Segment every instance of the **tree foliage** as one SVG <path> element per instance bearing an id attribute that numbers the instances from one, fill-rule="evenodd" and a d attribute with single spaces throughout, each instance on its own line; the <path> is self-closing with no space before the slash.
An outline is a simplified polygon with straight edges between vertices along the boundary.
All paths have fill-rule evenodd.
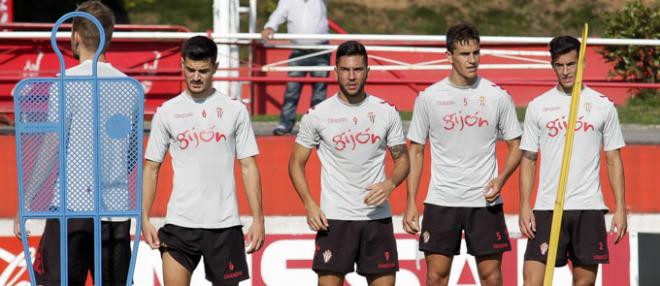
<path id="1" fill-rule="evenodd" d="M 625 46 L 607 46 L 601 52 L 608 62 L 614 62 L 614 69 L 611 73 L 612 76 L 619 76 L 625 80 L 640 82 L 655 83 L 659 81 L 660 77 L 660 47 L 656 46 L 637 46 L 627 45 Z M 606 25 L 603 36 L 609 38 L 660 39 L 660 5 L 656 2 L 652 4 L 646 5 L 639 0 L 635 0 L 627 4 L 620 12 L 611 14 L 606 21 Z"/>

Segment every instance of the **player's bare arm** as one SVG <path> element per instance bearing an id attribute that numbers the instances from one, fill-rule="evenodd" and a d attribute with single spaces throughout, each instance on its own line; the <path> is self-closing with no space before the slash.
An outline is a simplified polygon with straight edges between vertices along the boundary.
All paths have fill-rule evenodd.
<path id="1" fill-rule="evenodd" d="M 43 140 L 39 148 L 40 152 L 38 153 L 36 163 L 35 161 L 35 166 L 45 166 L 43 170 L 55 170 L 55 166 L 58 160 L 58 152 L 54 149 L 58 149 L 58 138 L 53 134 L 45 134 Z M 30 208 L 29 204 L 37 194 L 40 188 L 50 175 L 48 172 L 30 172 L 29 177 L 25 182 L 24 191 L 30 199 L 25 199 L 25 203 L 28 204 L 28 208 Z M 19 218 L 19 210 L 14 219 L 14 233 L 17 238 L 21 240 L 21 230 L 20 226 L 21 222 Z M 30 235 L 29 230 L 26 229 L 26 235 Z"/>
<path id="2" fill-rule="evenodd" d="M 409 151 L 410 163 L 410 170 L 407 179 L 407 205 L 403 220 L 403 227 L 406 232 L 412 234 L 419 232 L 419 214 L 416 203 L 419 184 L 423 166 L 424 156 L 424 144 L 422 144 L 411 142 Z"/>
<path id="3" fill-rule="evenodd" d="M 609 180 L 616 204 L 616 208 L 613 217 L 610 231 L 615 232 L 616 234 L 615 243 L 618 243 L 625 235 L 627 231 L 627 213 L 625 201 L 625 188 L 624 169 L 620 154 L 620 149 L 615 149 L 617 150 L 606 151 L 607 168 Z"/>
<path id="4" fill-rule="evenodd" d="M 396 145 L 389 148 L 394 164 L 392 175 L 384 181 L 367 187 L 368 193 L 365 197 L 364 202 L 368 205 L 379 205 L 385 202 L 389 197 L 391 193 L 408 175 L 410 165 L 410 161 L 406 145 L 401 143 L 400 145 Z"/>
<path id="5" fill-rule="evenodd" d="M 496 200 L 499 196 L 502 188 L 508 179 L 518 166 L 521 160 L 522 152 L 519 147 L 521 141 L 520 137 L 514 139 L 505 141 L 508 147 L 508 152 L 505 164 L 503 169 L 499 176 L 490 181 L 485 187 L 485 197 L 488 202 L 492 202 Z"/>
<path id="6" fill-rule="evenodd" d="M 243 179 L 244 188 L 253 218 L 253 220 L 247 232 L 247 240 L 249 246 L 247 250 L 248 254 L 258 251 L 262 248 L 265 237 L 264 217 L 262 203 L 262 190 L 259 169 L 254 156 L 240 159 L 239 162 Z"/>
<path id="7" fill-rule="evenodd" d="M 520 176 L 519 180 L 520 200 L 519 225 L 522 234 L 533 240 L 536 227 L 535 219 L 530 204 L 530 199 L 535 178 L 536 168 L 538 153 L 524 150 L 526 151 L 522 151 L 522 159 L 520 165 Z"/>
<path id="8" fill-rule="evenodd" d="M 160 244 L 156 228 L 150 221 L 150 213 L 154 201 L 156 190 L 159 170 L 161 165 L 161 162 L 146 160 L 143 167 L 143 192 L 142 215 L 142 233 L 146 243 L 153 249 L 159 248 Z"/>
<path id="9" fill-rule="evenodd" d="M 305 175 L 305 167 L 312 150 L 296 143 L 289 161 L 289 176 L 299 197 L 304 204 L 307 214 L 307 222 L 310 228 L 315 231 L 326 230 L 329 225 L 326 217 L 314 200 L 309 190 L 307 181 Z"/>

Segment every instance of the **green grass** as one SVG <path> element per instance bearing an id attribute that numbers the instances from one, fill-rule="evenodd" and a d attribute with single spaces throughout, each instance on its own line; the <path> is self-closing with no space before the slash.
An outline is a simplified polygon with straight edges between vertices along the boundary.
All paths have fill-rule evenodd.
<path id="1" fill-rule="evenodd" d="M 279 120 L 279 115 L 254 115 L 251 117 L 251 121 L 254 122 L 275 122 Z M 299 120 L 301 116 L 299 116 L 301 115 L 297 116 L 297 120 Z"/>
<path id="2" fill-rule="evenodd" d="M 625 105 L 617 107 L 620 122 L 623 123 L 629 124 L 660 125 L 660 91 L 654 90 L 651 90 L 642 92 L 637 96 L 630 98 Z"/>

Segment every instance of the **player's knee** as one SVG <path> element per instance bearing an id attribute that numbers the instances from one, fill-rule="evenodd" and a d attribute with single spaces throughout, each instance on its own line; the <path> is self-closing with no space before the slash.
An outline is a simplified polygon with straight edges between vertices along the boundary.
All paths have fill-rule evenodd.
<path id="1" fill-rule="evenodd" d="M 481 285 L 490 286 L 496 286 L 501 285 L 502 280 L 501 273 L 499 270 L 494 270 L 487 273 L 480 274 Z"/>
<path id="2" fill-rule="evenodd" d="M 427 271 L 427 275 L 426 279 L 427 281 L 427 285 L 431 285 L 435 286 L 438 285 L 445 286 L 443 285 L 448 285 L 449 276 L 449 272 L 445 272 L 441 271 L 442 272 Z"/>
<path id="3" fill-rule="evenodd" d="M 538 276 L 527 273 L 526 272 L 523 276 L 524 286 L 542 286 L 543 281 L 543 277 Z"/>
<path id="4" fill-rule="evenodd" d="M 524 286 L 534 286 L 539 285 L 535 280 L 530 278 L 531 277 L 525 277 L 523 283 Z"/>
<path id="5" fill-rule="evenodd" d="M 591 286 L 595 285 L 595 279 L 593 279 L 590 277 L 575 277 L 574 275 L 573 281 L 573 285 L 576 286 Z"/>

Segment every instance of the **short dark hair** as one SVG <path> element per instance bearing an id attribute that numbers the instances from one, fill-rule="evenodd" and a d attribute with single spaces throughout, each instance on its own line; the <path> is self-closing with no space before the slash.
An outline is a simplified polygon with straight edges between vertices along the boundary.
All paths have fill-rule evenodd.
<path id="1" fill-rule="evenodd" d="M 344 56 L 363 56 L 364 64 L 367 65 L 368 63 L 368 57 L 366 49 L 360 42 L 356 41 L 346 41 L 338 46 L 335 59 L 336 64 L 339 63 L 340 58 Z"/>
<path id="2" fill-rule="evenodd" d="M 182 46 L 182 57 L 184 60 L 187 59 L 198 61 L 206 60 L 210 60 L 212 64 L 216 63 L 217 57 L 217 47 L 215 43 L 209 38 L 205 36 L 194 36 L 185 41 Z"/>
<path id="3" fill-rule="evenodd" d="M 549 44 L 549 49 L 551 56 L 551 62 L 554 63 L 559 56 L 566 54 L 574 50 L 579 54 L 580 48 L 580 43 L 577 38 L 570 36 L 563 35 L 565 36 L 560 36 L 553 38 Z"/>
<path id="4" fill-rule="evenodd" d="M 114 28 L 115 18 L 111 9 L 99 1 L 95 0 L 91 0 L 83 3 L 77 7 L 76 11 L 88 13 L 96 18 L 101 24 L 104 30 L 105 36 L 105 42 L 102 54 L 106 51 L 110 44 Z M 85 47 L 87 49 L 93 52 L 97 50 L 100 40 L 100 34 L 98 29 L 92 21 L 82 17 L 74 17 L 72 23 L 72 31 L 79 33 L 82 39 L 82 43 Z"/>
<path id="5" fill-rule="evenodd" d="M 474 40 L 478 45 L 480 42 L 480 36 L 478 30 L 472 25 L 468 23 L 462 23 L 455 25 L 451 26 L 447 31 L 446 36 L 446 47 L 448 51 L 453 52 L 456 44 L 468 43 L 470 40 Z"/>

